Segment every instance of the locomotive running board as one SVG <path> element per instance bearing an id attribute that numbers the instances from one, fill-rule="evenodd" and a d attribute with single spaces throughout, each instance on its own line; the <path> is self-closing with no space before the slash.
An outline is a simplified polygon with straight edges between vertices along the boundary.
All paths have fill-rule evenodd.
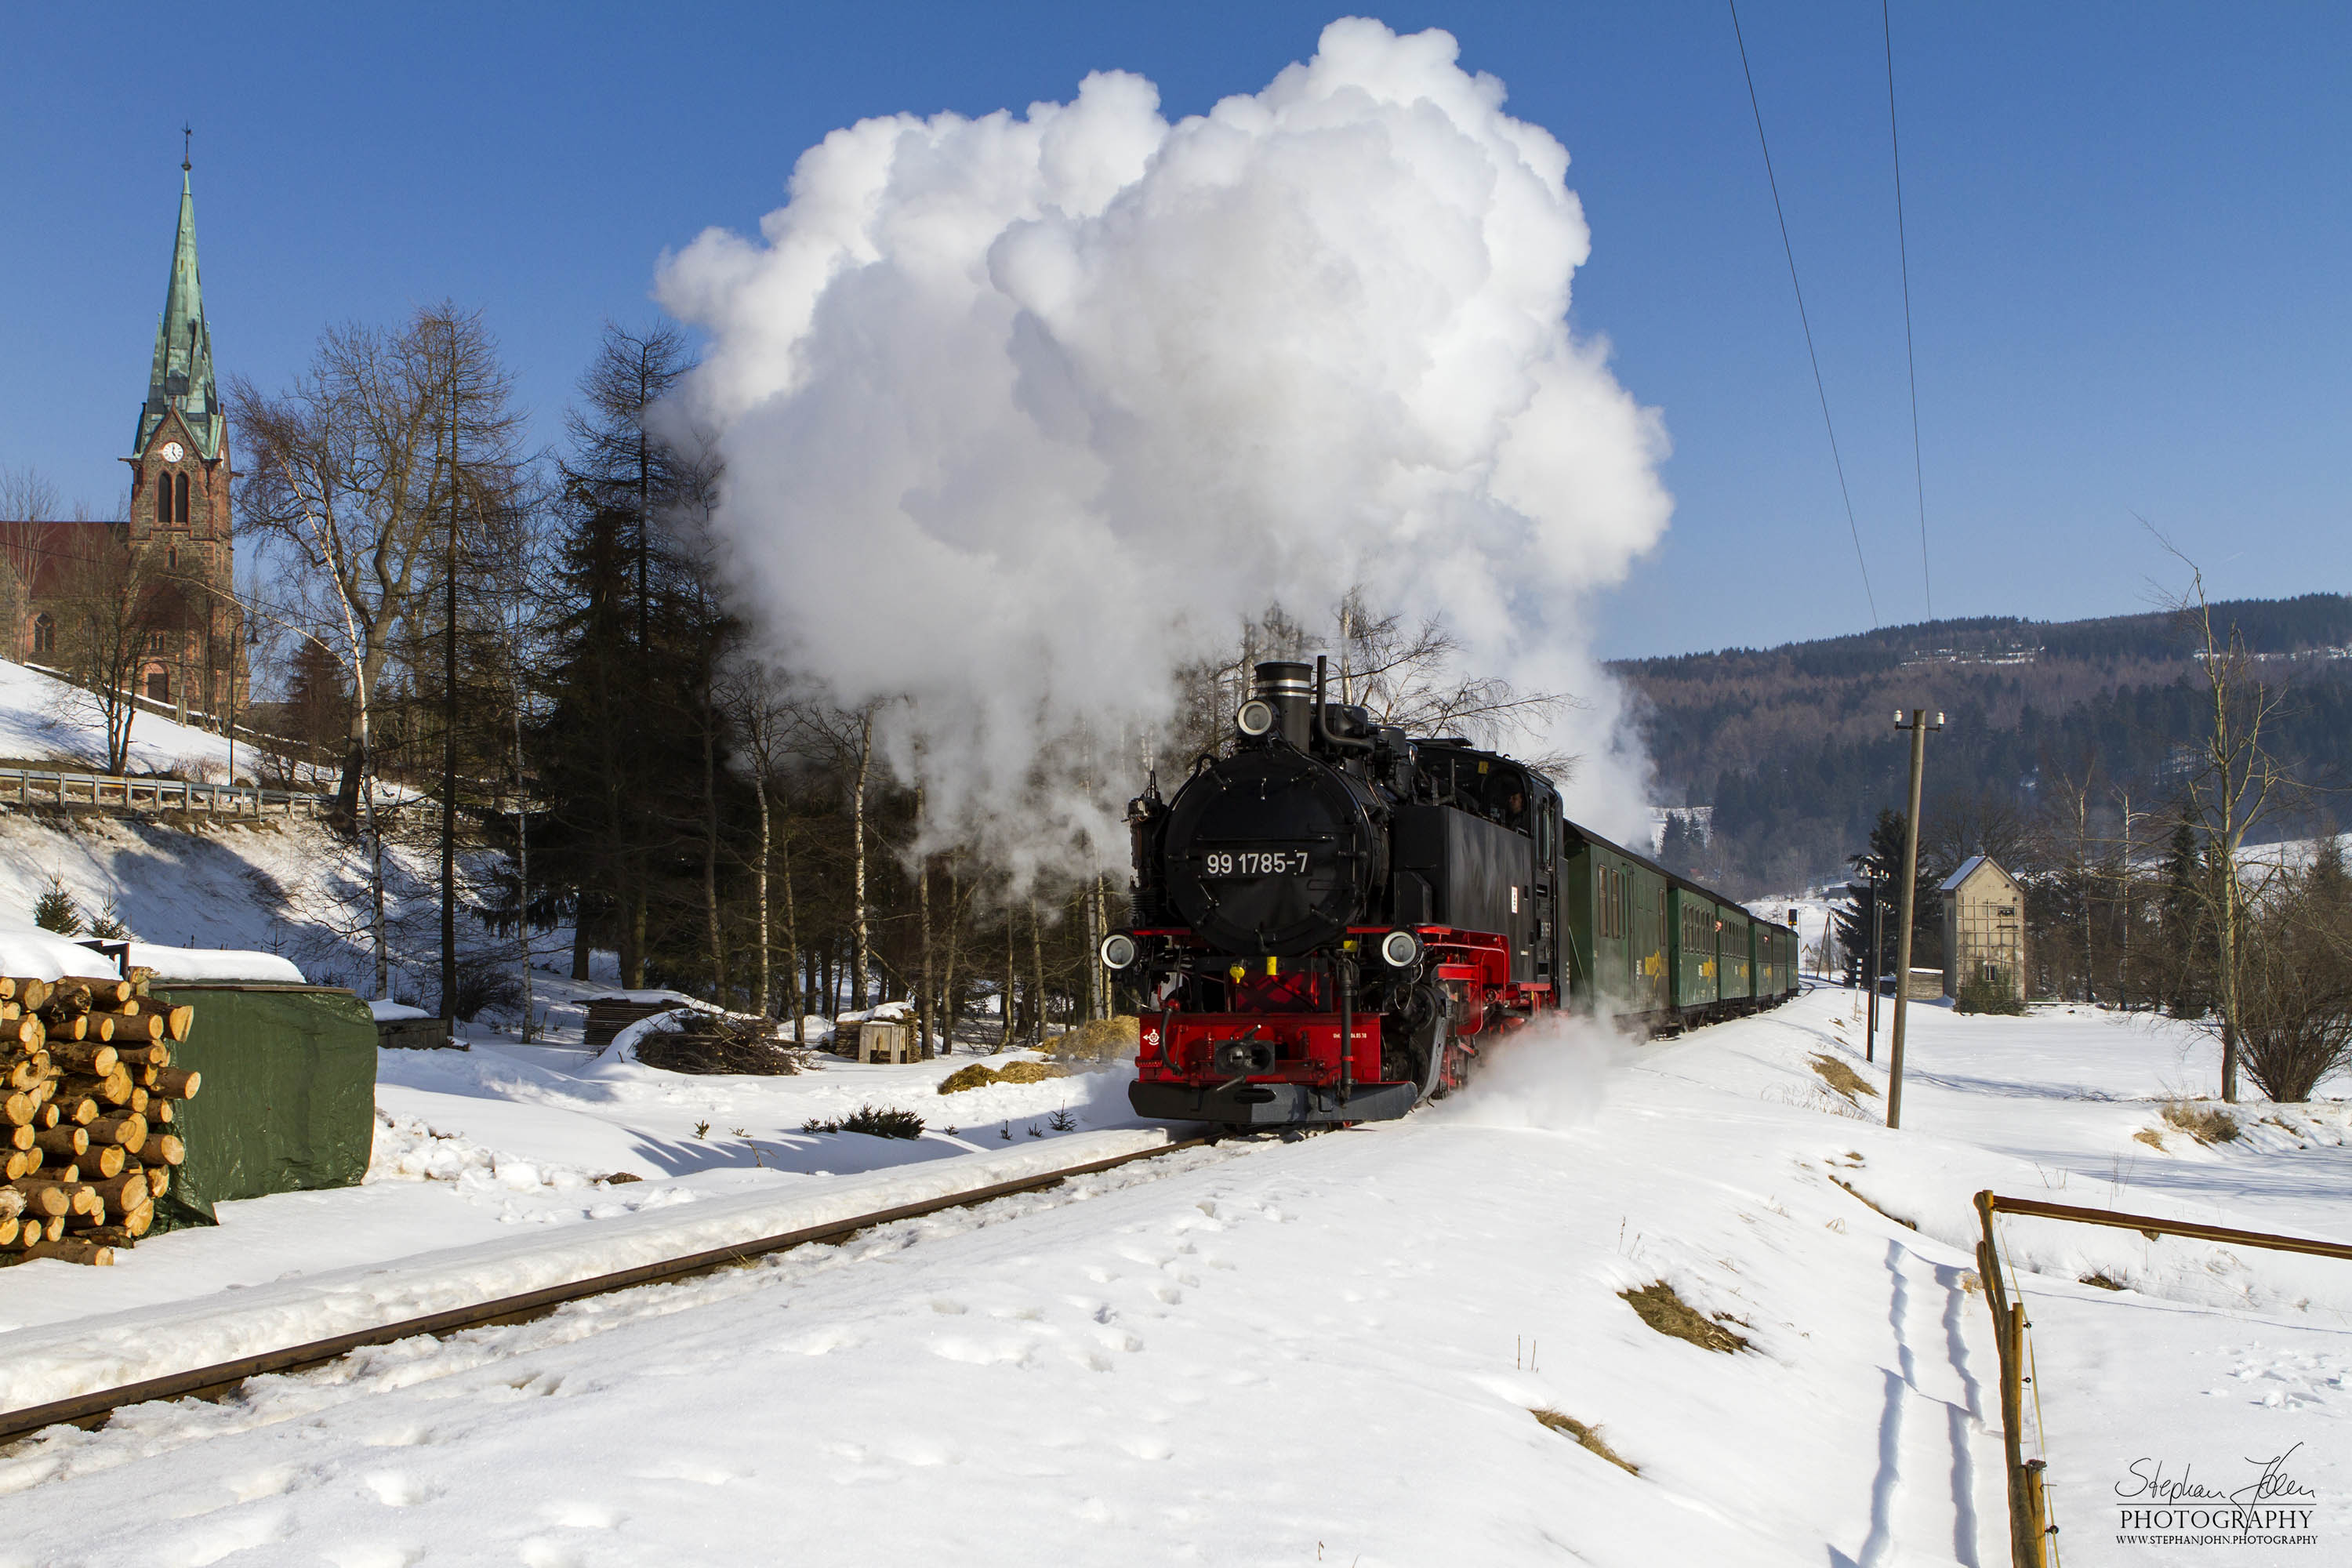
<path id="1" fill-rule="evenodd" d="M 1295 1084 L 1269 1083 L 1198 1088 L 1182 1084 L 1137 1081 L 1129 1086 L 1129 1103 L 1139 1116 L 1154 1121 L 1202 1121 L 1238 1127 L 1268 1127 L 1393 1120 L 1406 1116 L 1418 1099 L 1418 1086 L 1408 1083 L 1360 1085 L 1342 1106 L 1336 1089 Z"/>

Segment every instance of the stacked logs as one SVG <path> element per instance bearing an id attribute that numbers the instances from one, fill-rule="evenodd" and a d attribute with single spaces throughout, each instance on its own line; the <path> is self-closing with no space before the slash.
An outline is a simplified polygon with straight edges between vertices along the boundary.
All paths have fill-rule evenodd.
<path id="1" fill-rule="evenodd" d="M 196 1094 L 201 1075 L 172 1065 L 171 1046 L 186 1038 L 194 1009 L 184 1005 L 159 1010 L 144 994 L 144 981 L 72 977 L 53 981 L 0 977 L 0 1266 L 42 1256 L 96 1266 L 111 1264 L 114 1248 L 131 1246 L 147 1231 L 185 1147 L 172 1129 L 175 1103 Z"/>

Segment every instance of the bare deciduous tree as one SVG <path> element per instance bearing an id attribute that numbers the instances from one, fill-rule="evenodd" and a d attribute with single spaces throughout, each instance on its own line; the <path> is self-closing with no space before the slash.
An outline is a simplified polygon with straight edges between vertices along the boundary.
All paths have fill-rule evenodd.
<path id="1" fill-rule="evenodd" d="M 30 467 L 0 466 L 0 522 L 41 521 L 56 517 L 58 500 L 54 484 Z"/>
<path id="2" fill-rule="evenodd" d="M 854 709 L 840 709 L 820 702 L 804 703 L 796 708 L 797 726 L 803 744 L 830 755 L 845 777 L 852 830 L 852 1007 L 867 1008 L 878 992 L 878 978 L 876 974 L 868 881 L 870 838 L 868 811 L 874 758 L 875 721 L 883 702 L 875 700 Z"/>
<path id="3" fill-rule="evenodd" d="M 2217 987 L 2221 1020 L 2222 1099 L 2236 1100 L 2244 1022 L 2242 983 L 2249 900 L 2260 893 L 2261 868 L 2248 866 L 2242 853 L 2250 834 L 2281 806 L 2293 786 L 2283 766 L 2266 746 L 2265 729 L 2286 701 L 2285 686 L 2264 679 L 2237 626 L 2218 623 L 2196 563 L 2172 550 L 2190 571 L 2189 585 L 2174 605 L 2199 664 L 2208 723 L 2200 738 L 2198 764 L 2184 779 L 2182 812 L 2206 843 L 2209 869 L 2197 887 L 2218 942 Z"/>
<path id="4" fill-rule="evenodd" d="M 118 774 L 125 771 L 138 702 L 136 685 L 142 664 L 159 648 L 155 639 L 172 636 L 182 618 L 179 601 L 149 553 L 130 549 L 127 523 L 87 524 L 77 530 L 69 553 L 48 562 L 49 603 L 58 617 L 60 658 L 76 681 L 79 700 L 96 713 L 106 734 L 106 772 Z"/>
<path id="5" fill-rule="evenodd" d="M 2309 865 L 2284 868 L 2265 897 L 2251 901 L 2246 911 L 2242 971 L 2239 980 L 2240 1044 L 2245 1070 L 2269 1100 L 2305 1102 L 2326 1076 L 2352 1065 L 2352 879 L 2348 881 L 2339 843 L 2332 835 L 2322 838 Z"/>
<path id="6" fill-rule="evenodd" d="M 1582 704 L 1566 693 L 1521 691 L 1501 678 L 1465 671 L 1462 641 L 1449 626 L 1434 616 L 1411 620 L 1399 612 L 1371 609 L 1359 587 L 1347 594 L 1338 609 L 1337 662 L 1342 676 L 1336 700 L 1366 707 L 1379 722 L 1419 734 L 1460 734 L 1497 748 L 1540 737 L 1553 720 Z M 1580 759 L 1572 755 L 1549 755 L 1528 760 L 1559 782 L 1572 776 Z"/>
<path id="7" fill-rule="evenodd" d="M 266 395 L 240 377 L 232 395 L 248 459 L 240 501 L 244 525 L 288 558 L 284 601 L 260 612 L 329 650 L 345 668 L 352 689 L 351 728 L 338 795 L 344 819 L 360 822 L 372 845 L 371 920 L 377 994 L 389 994 L 389 944 L 384 924 L 382 834 L 376 808 L 376 699 L 387 665 L 436 585 L 450 508 L 458 505 L 446 440 L 450 432 L 449 392 L 453 383 L 496 361 L 479 318 L 445 305 L 421 310 L 395 331 L 352 325 L 324 333 L 310 364 L 282 395 Z"/>

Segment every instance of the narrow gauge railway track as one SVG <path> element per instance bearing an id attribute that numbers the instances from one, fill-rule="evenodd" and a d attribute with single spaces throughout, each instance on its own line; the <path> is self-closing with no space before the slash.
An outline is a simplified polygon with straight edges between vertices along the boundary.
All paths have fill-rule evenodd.
<path id="1" fill-rule="evenodd" d="M 1067 1180 L 1211 1145 L 1219 1140 L 1206 1137 L 1183 1140 L 1013 1180 L 513 1295 L 0 1414 L 0 1447 L 60 1424 L 99 1429 L 117 1409 L 150 1402 L 226 1398 L 252 1378 L 322 1367 L 359 1350 L 419 1337 L 444 1338 L 467 1330 L 520 1324 L 548 1317 L 570 1303 L 646 1286 L 682 1281 L 813 1244 L 840 1244 L 883 1226 L 1057 1186 Z"/>

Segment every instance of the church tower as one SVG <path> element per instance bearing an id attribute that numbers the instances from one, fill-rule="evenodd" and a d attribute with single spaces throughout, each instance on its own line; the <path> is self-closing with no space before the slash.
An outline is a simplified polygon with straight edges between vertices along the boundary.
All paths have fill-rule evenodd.
<path id="1" fill-rule="evenodd" d="M 178 531 L 190 540 L 226 542 L 228 535 L 228 490 L 231 467 L 203 299 L 194 226 L 190 163 L 184 156 L 178 222 L 164 307 L 155 340 L 148 393 L 140 411 L 131 458 L 133 469 L 131 519 L 134 539 L 152 531 Z"/>
<path id="2" fill-rule="evenodd" d="M 144 559 L 142 577 L 163 601 L 150 617 L 149 655 L 136 689 L 152 701 L 169 702 L 181 714 L 198 707 L 217 725 L 245 705 L 242 617 L 235 599 L 231 505 L 233 467 L 203 298 L 194 223 L 191 161 L 184 154 L 182 192 L 163 310 L 157 330 L 147 391 L 135 427 L 126 545 Z"/>

